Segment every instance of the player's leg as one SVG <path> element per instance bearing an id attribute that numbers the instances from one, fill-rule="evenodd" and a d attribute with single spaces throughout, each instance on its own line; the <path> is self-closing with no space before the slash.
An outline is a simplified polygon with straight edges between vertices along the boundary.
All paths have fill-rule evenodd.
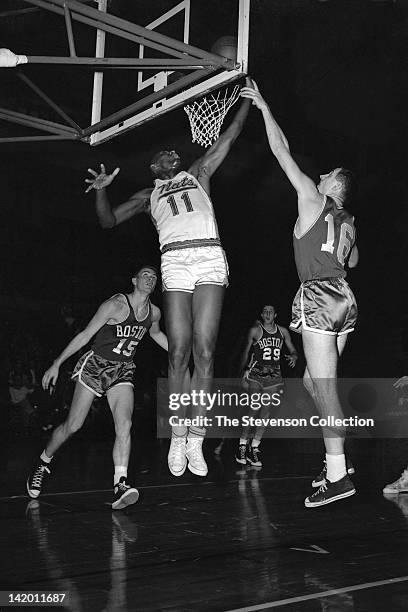
<path id="1" fill-rule="evenodd" d="M 325 458 L 321 472 L 313 479 L 312 483 L 312 487 L 316 488 L 321 486 L 325 480 L 327 476 L 327 466 Z M 315 402 L 315 398 L 314 387 L 307 366 L 304 373 L 303 382 L 305 387 L 308 392 L 311 396 Z M 344 334 L 337 337 L 337 342 L 338 358 L 340 358 L 347 342 L 348 334 Z M 346 466 L 347 472 L 350 476 L 355 473 L 354 467 L 351 461 L 346 454 Z"/>
<path id="2" fill-rule="evenodd" d="M 191 382 L 191 391 L 211 392 L 214 367 L 214 356 L 221 314 L 225 288 L 221 286 L 212 284 L 201 284 L 195 288 L 192 300 L 192 330 L 193 334 L 192 343 L 194 366 L 194 370 Z M 205 434 L 205 428 L 195 426 L 189 428 L 186 454 L 190 471 L 197 475 L 205 476 L 208 471 L 202 452 L 202 445 Z M 192 417 L 206 415 L 206 405 L 205 402 L 192 406 Z"/>
<path id="3" fill-rule="evenodd" d="M 302 331 L 303 345 L 307 366 L 306 385 L 311 385 L 310 391 L 320 415 L 325 419 L 332 417 L 342 419 L 343 413 L 337 391 L 337 366 L 339 354 L 339 348 L 344 349 L 346 339 L 339 339 L 339 347 L 336 334 L 324 334 L 304 329 Z M 344 452 L 344 445 L 345 431 L 344 427 L 328 426 L 323 428 L 323 435 L 326 451 L 327 473 L 327 480 L 322 486 L 325 490 L 319 489 L 317 493 L 307 499 L 305 503 L 308 507 L 326 504 L 351 495 L 355 493 L 354 487 L 348 478 L 347 473 Z"/>
<path id="4" fill-rule="evenodd" d="M 283 391 L 284 389 L 283 384 L 281 382 L 271 387 L 269 386 L 263 389 L 262 388 L 262 393 L 270 395 L 270 403 L 266 404 L 264 401 L 259 412 L 259 417 L 263 424 L 256 427 L 254 435 L 248 451 L 247 458 L 251 464 L 256 467 L 262 467 L 261 453 L 260 446 L 262 440 L 267 426 L 265 424 L 267 420 L 271 417 L 273 406 L 279 405 L 283 395 Z"/>
<path id="5" fill-rule="evenodd" d="M 27 490 L 30 497 L 35 498 L 40 495 L 44 482 L 45 477 L 51 473 L 50 467 L 51 461 L 55 453 L 69 437 L 79 430 L 82 426 L 88 413 L 96 394 L 79 382 L 77 382 L 75 388 L 74 394 L 70 409 L 66 420 L 54 430 L 49 441 L 46 446 L 33 470 L 27 480 Z"/>
<path id="6" fill-rule="evenodd" d="M 127 475 L 131 445 L 131 435 L 132 417 L 134 406 L 134 397 L 133 386 L 129 384 L 118 384 L 107 390 L 107 397 L 113 418 L 115 430 L 115 440 L 113 450 L 114 476 L 114 499 L 112 505 L 112 509 L 121 509 L 136 502 L 139 496 L 138 490 L 129 485 L 127 481 L 128 473 Z"/>
<path id="7" fill-rule="evenodd" d="M 214 356 L 220 321 L 225 290 L 225 287 L 209 284 L 203 284 L 196 287 L 193 294 L 192 305 L 192 318 L 193 340 L 192 344 L 194 363 L 194 370 L 191 385 L 191 389 L 210 391 L 213 377 L 214 367 Z M 195 415 L 205 415 L 205 405 L 197 406 L 197 409 L 192 413 Z"/>
<path id="8" fill-rule="evenodd" d="M 191 354 L 193 333 L 192 328 L 192 293 L 180 291 L 164 291 L 164 310 L 167 336 L 168 340 L 168 357 L 169 361 L 168 372 L 169 393 L 190 393 L 190 383 L 189 362 Z M 172 437 L 168 457 L 169 471 L 176 476 L 180 476 L 184 473 L 187 463 L 185 454 L 187 430 L 186 426 L 172 426 Z M 179 408 L 176 416 L 184 417 L 186 408 Z"/>
<path id="9" fill-rule="evenodd" d="M 245 465 L 247 462 L 252 463 L 250 450 L 253 427 L 249 421 L 243 424 L 237 452 L 236 450 L 235 458 L 238 463 Z M 248 383 L 248 393 L 251 398 L 254 393 L 258 394 L 262 393 L 262 384 L 259 382 L 251 378 L 251 376 L 256 376 L 254 373 L 250 372 L 247 379 Z M 250 418 L 255 416 L 258 417 L 250 405 L 246 411 L 245 416 Z"/>

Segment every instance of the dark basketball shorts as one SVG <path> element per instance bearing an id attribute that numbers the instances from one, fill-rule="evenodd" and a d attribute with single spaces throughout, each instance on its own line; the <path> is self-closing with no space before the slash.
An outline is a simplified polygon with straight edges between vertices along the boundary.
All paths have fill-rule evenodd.
<path id="1" fill-rule="evenodd" d="M 344 277 L 312 280 L 303 282 L 295 296 L 292 307 L 292 321 L 290 325 L 291 329 L 300 333 L 303 329 L 324 334 L 343 335 L 353 331 L 357 320 L 358 310 L 354 295 Z"/>
<path id="2" fill-rule="evenodd" d="M 136 367 L 133 362 L 121 362 L 108 360 L 96 354 L 92 351 L 89 351 L 80 358 L 75 367 L 73 372 L 72 379 L 79 382 L 98 397 L 102 396 L 110 389 L 119 385 L 129 385 L 133 387 L 133 377 Z"/>
<path id="3" fill-rule="evenodd" d="M 284 384 L 282 379 L 280 376 L 276 376 L 276 372 L 275 372 L 269 368 L 257 368 L 256 366 L 249 369 L 245 377 L 246 382 L 252 385 L 256 384 L 262 391 L 270 391 L 274 392 L 283 393 L 284 388 Z"/>

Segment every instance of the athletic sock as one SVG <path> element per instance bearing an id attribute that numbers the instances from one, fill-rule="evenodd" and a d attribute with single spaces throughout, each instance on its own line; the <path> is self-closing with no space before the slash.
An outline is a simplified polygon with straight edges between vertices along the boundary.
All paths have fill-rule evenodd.
<path id="1" fill-rule="evenodd" d="M 114 486 L 119 483 L 120 478 L 123 477 L 127 478 L 127 466 L 118 465 L 114 465 Z"/>
<path id="2" fill-rule="evenodd" d="M 344 454 L 336 455 L 326 453 L 327 478 L 330 482 L 334 482 L 338 481 L 344 477 L 347 473 L 345 456 Z"/>
<path id="3" fill-rule="evenodd" d="M 239 445 L 245 445 L 246 447 L 247 441 L 246 437 L 244 440 L 244 438 L 240 438 L 239 443 Z"/>
<path id="4" fill-rule="evenodd" d="M 206 433 L 206 429 L 194 426 L 190 426 L 189 428 L 188 437 L 195 438 L 204 438 Z"/>
<path id="5" fill-rule="evenodd" d="M 40 460 L 44 463 L 48 464 L 51 463 L 53 456 L 49 457 L 46 455 L 45 449 L 40 456 Z"/>
<path id="6" fill-rule="evenodd" d="M 259 446 L 261 442 L 261 440 L 258 440 L 254 438 L 252 441 L 251 446 L 254 447 L 259 447 Z"/>
<path id="7" fill-rule="evenodd" d="M 182 426 L 172 427 L 172 437 L 180 437 L 185 438 L 187 435 L 187 428 L 186 426 L 180 427 Z"/>

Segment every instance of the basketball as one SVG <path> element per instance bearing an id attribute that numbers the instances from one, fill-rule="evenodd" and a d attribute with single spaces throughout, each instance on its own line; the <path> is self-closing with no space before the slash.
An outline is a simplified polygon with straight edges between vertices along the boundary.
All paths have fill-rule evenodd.
<path id="1" fill-rule="evenodd" d="M 228 59 L 236 61 L 237 55 L 237 41 L 235 37 L 231 36 L 224 36 L 217 40 L 212 46 L 211 51 Z"/>

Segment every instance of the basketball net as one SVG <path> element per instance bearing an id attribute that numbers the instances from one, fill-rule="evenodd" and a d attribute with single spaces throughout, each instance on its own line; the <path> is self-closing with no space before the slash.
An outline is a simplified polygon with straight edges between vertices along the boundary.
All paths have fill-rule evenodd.
<path id="1" fill-rule="evenodd" d="M 218 92 L 217 96 L 211 95 L 184 107 L 184 109 L 189 119 L 192 137 L 192 142 L 196 142 L 202 146 L 207 147 L 212 145 L 219 137 L 220 131 L 225 117 L 229 110 L 239 98 L 240 87 L 236 85 L 229 96 L 227 88 L 224 92 Z"/>

